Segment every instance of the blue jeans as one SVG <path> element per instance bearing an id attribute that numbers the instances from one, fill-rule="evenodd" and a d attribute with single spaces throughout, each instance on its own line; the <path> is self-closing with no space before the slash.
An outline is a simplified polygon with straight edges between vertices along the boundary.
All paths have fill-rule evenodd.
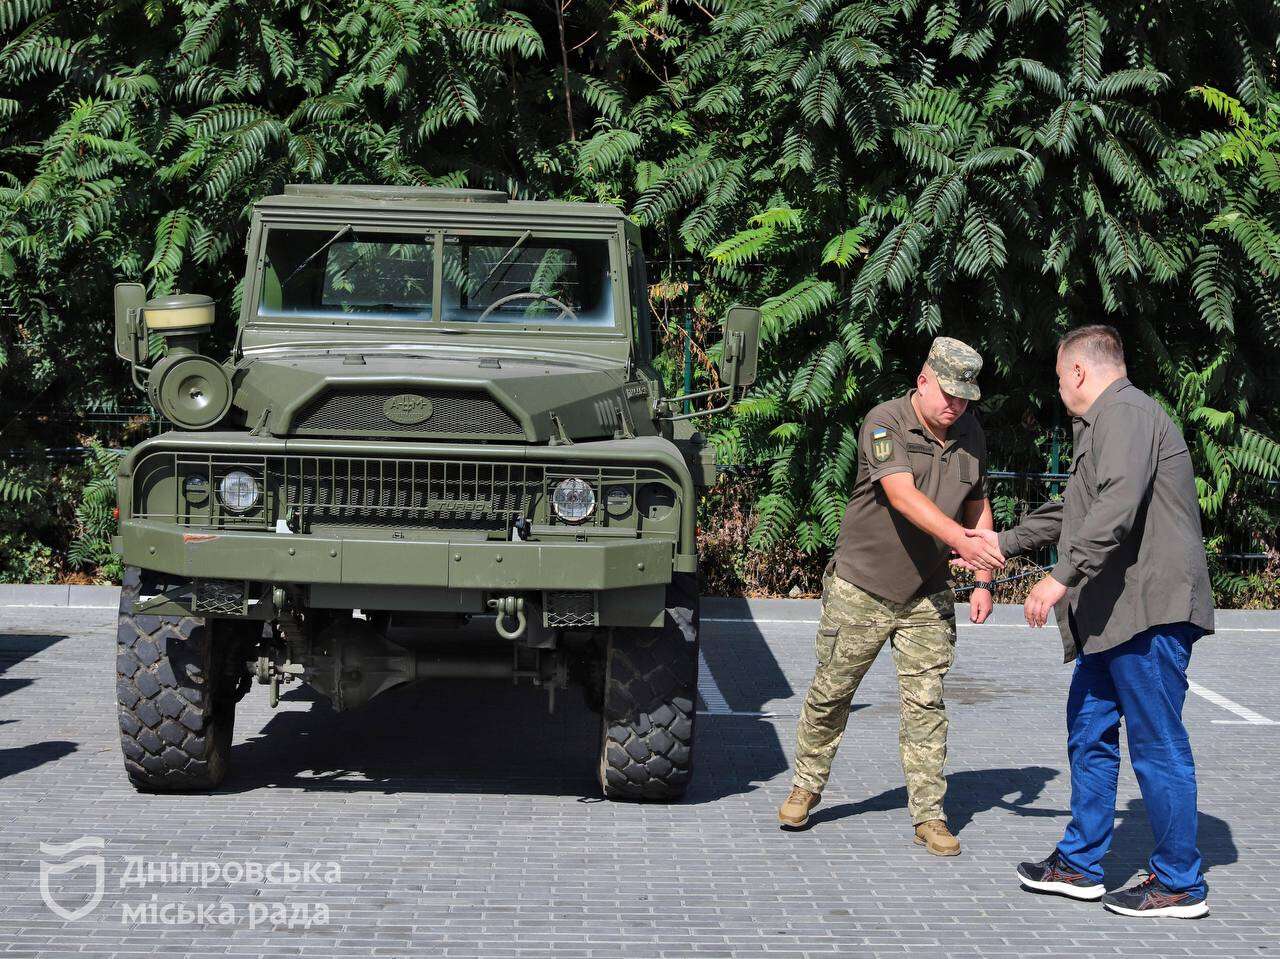
<path id="1" fill-rule="evenodd" d="M 1168 889 L 1203 896 L 1208 894 L 1197 846 L 1197 789 L 1193 756 L 1181 715 L 1188 685 L 1186 675 L 1192 644 L 1202 631 L 1190 623 L 1156 626 L 1107 651 L 1077 657 L 1067 705 L 1068 749 L 1071 772 L 1071 820 L 1057 849 L 1064 864 L 1100 883 L 1104 876 L 1100 865 L 1112 841 L 1120 760 L 1119 734 L 1122 717 L 1126 723 L 1129 754 L 1156 841 L 1149 868 Z"/>

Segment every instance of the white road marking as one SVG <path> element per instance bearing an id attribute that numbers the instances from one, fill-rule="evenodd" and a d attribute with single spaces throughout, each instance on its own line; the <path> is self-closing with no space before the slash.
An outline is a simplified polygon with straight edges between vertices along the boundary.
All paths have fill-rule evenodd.
<path id="1" fill-rule="evenodd" d="M 698 715 L 712 715 L 742 717 L 767 718 L 778 718 L 780 714 L 764 711 L 738 711 L 730 710 L 726 712 L 714 712 L 710 710 L 697 710 Z"/>
<path id="2" fill-rule="evenodd" d="M 702 616 L 700 621 L 713 623 L 757 624 L 780 625 L 817 625 L 820 621 L 816 619 L 778 619 L 728 618 Z M 1272 628 L 1236 627 L 1217 627 L 1214 633 L 1280 633 L 1280 626 Z M 997 627 L 1009 627 L 1026 628 L 1026 623 L 1001 623 L 989 622 L 985 625 Z"/>
<path id="3" fill-rule="evenodd" d="M 1238 720 L 1212 720 L 1216 724 L 1265 725 L 1280 725 L 1274 720 L 1270 719 L 1194 682 L 1189 682 L 1188 687 L 1194 694 L 1240 717 Z M 699 690 L 708 708 L 706 712 L 712 715 L 727 715 L 734 714 L 725 701 L 700 650 Z M 769 619 L 702 617 L 704 622 L 778 624 L 816 625 L 819 620 L 773 620 Z M 1280 632 L 1280 629 L 1232 628 L 1219 628 L 1216 632 Z M 763 715 L 756 712 L 741 715 Z"/>
<path id="4" fill-rule="evenodd" d="M 774 717 L 776 713 L 764 711 L 738 711 L 731 709 L 718 686 L 701 649 L 699 655 L 698 691 L 707 709 L 697 711 L 702 715 L 712 715 L 754 717 Z M 1234 725 L 1280 725 L 1277 721 L 1270 719 L 1194 682 L 1189 682 L 1188 687 L 1191 692 L 1210 702 L 1239 716 L 1240 720 L 1213 720 L 1213 724 Z M 703 622 L 729 623 L 817 625 L 818 620 L 774 619 L 759 619 L 748 617 L 702 617 Z M 1271 633 L 1280 632 L 1280 629 L 1237 627 L 1221 627 L 1215 632 Z M 106 607 L 51 606 L 46 608 L 77 609 Z M 1021 624 L 991 624 L 1016 626 Z"/>
<path id="5" fill-rule="evenodd" d="M 1216 724 L 1280 725 L 1279 723 L 1230 700 L 1215 692 L 1190 681 L 1188 687 L 1190 691 L 1210 702 L 1239 716 L 1241 720 L 1213 720 Z"/>
<path id="6" fill-rule="evenodd" d="M 776 619 L 734 618 L 700 616 L 700 622 L 725 623 L 775 624 L 783 624 L 812 625 L 817 624 L 819 620 L 797 619 Z"/>

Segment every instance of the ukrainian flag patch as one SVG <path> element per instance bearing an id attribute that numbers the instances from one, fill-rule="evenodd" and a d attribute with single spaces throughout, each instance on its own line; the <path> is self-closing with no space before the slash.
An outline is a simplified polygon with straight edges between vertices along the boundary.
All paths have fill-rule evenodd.
<path id="1" fill-rule="evenodd" d="M 885 462 L 891 458 L 893 451 L 893 442 L 888 430 L 882 427 L 874 427 L 871 433 L 871 446 L 874 459 L 878 462 Z"/>

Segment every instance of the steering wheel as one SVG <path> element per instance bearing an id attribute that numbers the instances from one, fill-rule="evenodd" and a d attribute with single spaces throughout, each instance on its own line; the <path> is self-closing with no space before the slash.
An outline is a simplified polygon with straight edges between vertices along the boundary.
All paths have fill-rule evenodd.
<path id="1" fill-rule="evenodd" d="M 506 295 L 492 302 L 482 313 L 475 322 L 481 322 L 495 310 L 506 303 L 519 299 L 531 299 L 547 301 L 555 305 L 561 309 L 561 313 L 551 322 L 556 323 L 567 316 L 576 322 L 578 316 L 569 306 L 551 295 L 528 291 L 522 291 Z"/>

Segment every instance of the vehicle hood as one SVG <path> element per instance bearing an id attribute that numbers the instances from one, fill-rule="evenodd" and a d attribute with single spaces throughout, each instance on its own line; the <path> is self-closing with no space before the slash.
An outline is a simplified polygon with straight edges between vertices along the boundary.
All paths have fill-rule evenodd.
<path id="1" fill-rule="evenodd" d="M 504 442 L 533 442 L 609 438 L 628 429 L 620 419 L 635 414 L 626 399 L 648 389 L 643 380 L 628 385 L 625 365 L 605 358 L 546 352 L 518 354 L 512 350 L 449 349 L 353 352 L 288 350 L 254 354 L 240 361 L 235 374 L 235 404 L 255 433 L 279 436 L 385 437 Z"/>

